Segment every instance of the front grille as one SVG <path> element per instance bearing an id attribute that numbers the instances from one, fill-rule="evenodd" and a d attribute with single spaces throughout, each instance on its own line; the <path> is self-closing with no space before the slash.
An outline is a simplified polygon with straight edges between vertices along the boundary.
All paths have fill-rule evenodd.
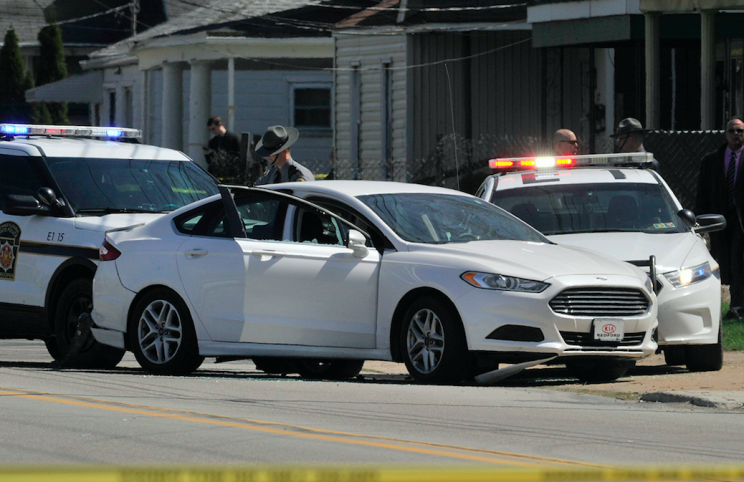
<path id="1" fill-rule="evenodd" d="M 540 328 L 517 325 L 504 325 L 494 331 L 485 338 L 489 339 L 510 341 L 531 342 L 540 342 L 545 340 L 542 330 Z"/>
<path id="2" fill-rule="evenodd" d="M 636 346 L 642 344 L 645 336 L 645 332 L 639 332 L 625 333 L 623 339 L 620 341 L 611 341 L 597 340 L 593 338 L 593 333 L 588 333 L 561 331 L 560 334 L 566 344 L 570 345 L 586 347 L 611 346 Z"/>
<path id="3" fill-rule="evenodd" d="M 641 290 L 629 288 L 573 288 L 565 290 L 548 303 L 553 311 L 560 314 L 584 317 L 619 317 L 636 316 L 645 314 L 649 307 L 649 301 Z"/>

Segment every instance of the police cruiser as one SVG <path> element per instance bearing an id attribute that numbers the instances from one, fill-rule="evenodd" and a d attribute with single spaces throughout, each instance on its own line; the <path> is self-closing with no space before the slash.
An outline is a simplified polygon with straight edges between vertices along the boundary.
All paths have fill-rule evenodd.
<path id="1" fill-rule="evenodd" d="M 721 300 L 719 265 L 709 253 L 701 234 L 725 229 L 725 217 L 718 215 L 696 215 L 682 207 L 670 188 L 658 173 L 648 168 L 654 159 L 652 153 L 635 153 L 558 157 L 516 158 L 491 159 L 488 166 L 496 172 L 484 180 L 476 195 L 493 203 L 518 217 L 558 243 L 588 248 L 627 261 L 635 262 L 655 256 L 656 262 L 655 290 L 658 298 L 658 344 L 663 351 L 667 365 L 686 365 L 690 371 L 721 370 L 723 355 L 720 324 Z"/>
<path id="2" fill-rule="evenodd" d="M 180 207 L 217 193 L 217 181 L 181 152 L 137 143 L 142 133 L 134 129 L 76 126 L 57 126 L 0 124 L 0 283 L 0 339 L 42 339 L 55 361 L 65 358 L 72 341 L 80 315 L 92 310 L 92 282 L 99 260 L 99 249 L 108 230 L 146 223 Z M 70 364 L 88 367 L 113 367 L 121 360 L 125 351 L 99 344 L 91 336 Z"/>

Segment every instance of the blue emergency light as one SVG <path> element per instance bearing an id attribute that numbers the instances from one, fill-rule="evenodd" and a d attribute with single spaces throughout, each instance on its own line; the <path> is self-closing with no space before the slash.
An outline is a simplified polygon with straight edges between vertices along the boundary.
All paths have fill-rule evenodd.
<path id="1" fill-rule="evenodd" d="M 8 136 L 21 135 L 34 135 L 51 136 L 74 137 L 103 137 L 112 139 L 129 138 L 142 138 L 141 131 L 137 129 L 121 128 L 114 129 L 105 127 L 77 126 L 62 126 L 40 125 L 18 124 L 0 124 L 0 132 Z"/>

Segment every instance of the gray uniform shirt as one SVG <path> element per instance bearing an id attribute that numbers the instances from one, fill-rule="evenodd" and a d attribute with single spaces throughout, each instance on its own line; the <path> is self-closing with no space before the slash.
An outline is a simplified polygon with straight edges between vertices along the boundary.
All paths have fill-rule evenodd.
<path id="1" fill-rule="evenodd" d="M 315 180 L 312 172 L 308 169 L 295 161 L 290 157 L 280 170 L 274 166 L 270 167 L 254 184 L 254 186 L 289 182 L 302 181 L 310 182 Z"/>

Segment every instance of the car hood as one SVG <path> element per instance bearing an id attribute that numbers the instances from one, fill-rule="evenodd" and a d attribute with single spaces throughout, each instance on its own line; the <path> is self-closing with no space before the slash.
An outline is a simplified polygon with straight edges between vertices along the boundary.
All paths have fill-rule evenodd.
<path id="1" fill-rule="evenodd" d="M 453 243 L 442 245 L 433 245 L 411 244 L 408 251 L 412 253 L 430 253 L 441 262 L 456 260 L 459 267 L 475 270 L 481 269 L 491 272 L 496 271 L 504 275 L 521 277 L 541 281 L 557 276 L 572 275 L 623 275 L 642 279 L 645 275 L 634 266 L 591 250 L 570 246 L 519 241 L 474 241 L 466 243 Z"/>
<path id="2" fill-rule="evenodd" d="M 580 247 L 593 250 L 624 261 L 637 260 L 646 260 L 652 255 L 656 256 L 657 272 L 663 273 L 680 269 L 697 240 L 696 236 L 690 233 L 677 233 L 659 234 L 614 232 L 612 233 L 592 233 L 553 235 L 548 237 L 553 241 L 560 244 Z"/>
<path id="3" fill-rule="evenodd" d="M 88 216 L 76 218 L 74 222 L 77 229 L 99 232 L 104 232 L 108 230 L 142 224 L 150 222 L 165 215 L 161 213 L 116 213 L 102 216 Z"/>

